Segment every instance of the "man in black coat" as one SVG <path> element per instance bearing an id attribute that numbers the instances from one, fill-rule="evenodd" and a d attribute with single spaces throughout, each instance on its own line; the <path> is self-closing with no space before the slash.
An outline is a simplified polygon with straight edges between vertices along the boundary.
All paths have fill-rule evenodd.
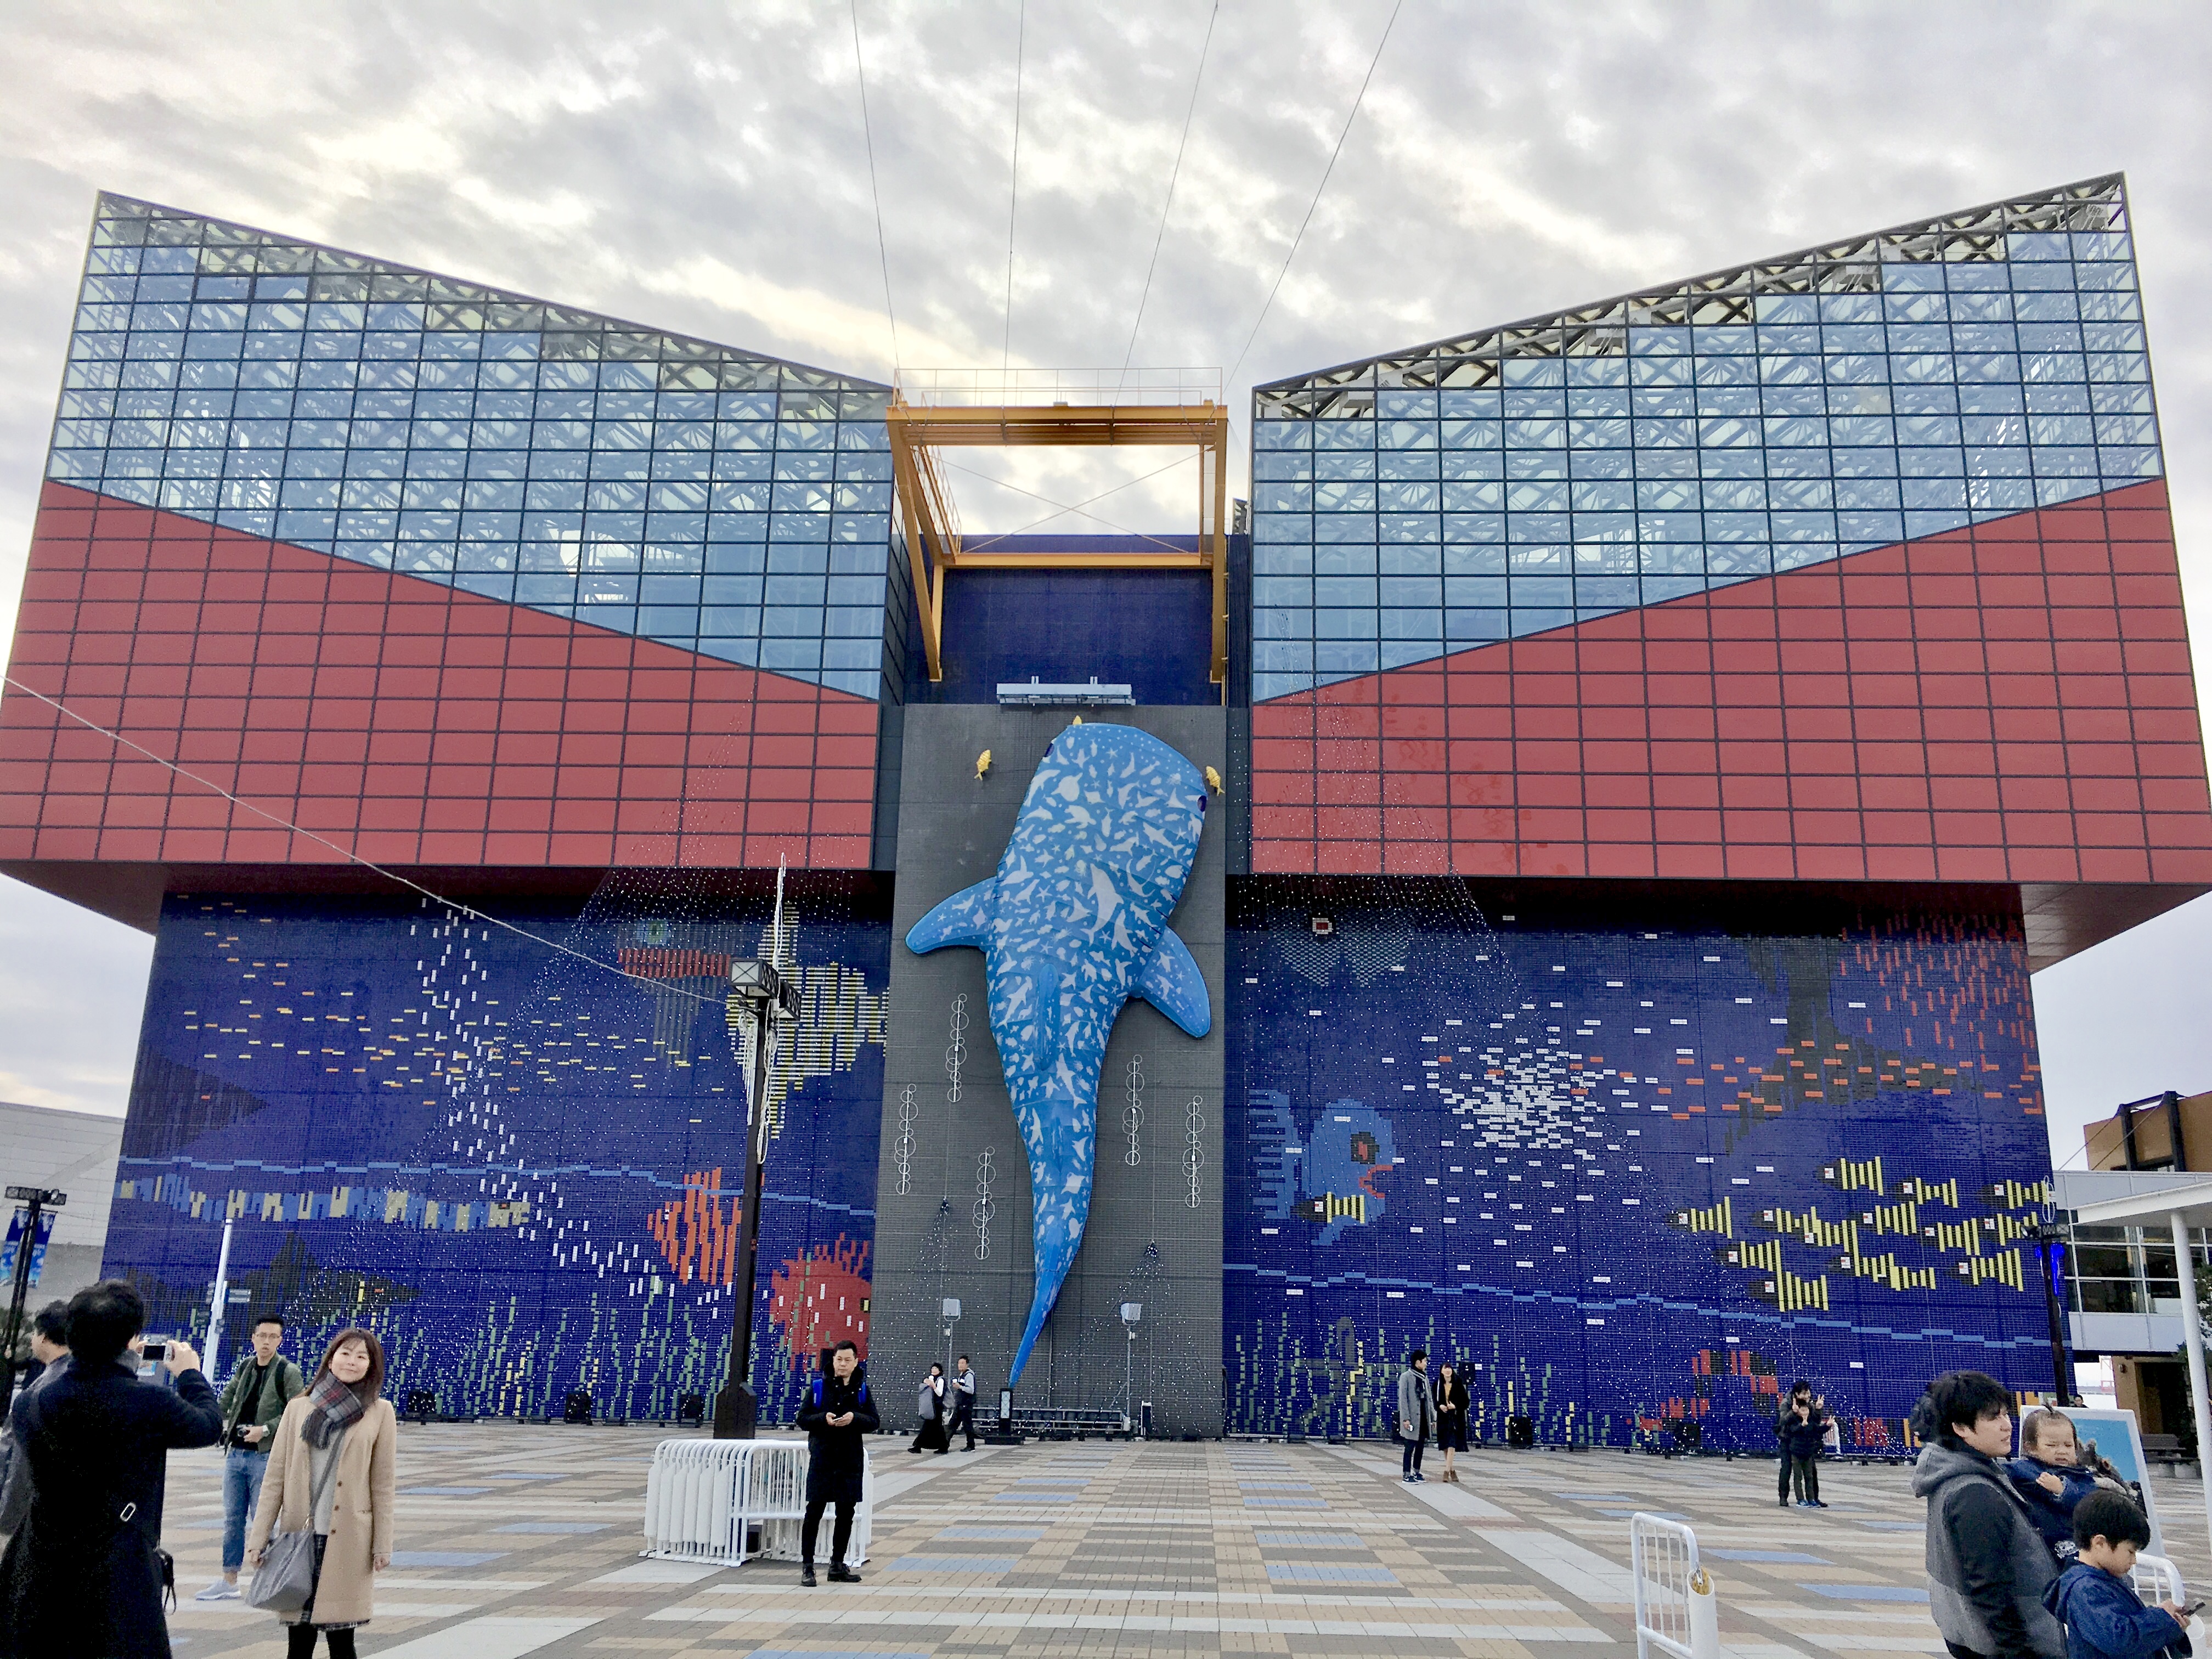
<path id="1" fill-rule="evenodd" d="M 846 1340 L 833 1349 L 828 1372 L 817 1374 L 796 1419 L 811 1440 L 802 1537 L 802 1585 L 815 1586 L 814 1559 L 818 1530 L 825 1508 L 835 1506 L 830 1581 L 857 1583 L 860 1577 L 845 1565 L 855 1507 L 861 1497 L 867 1461 L 864 1436 L 880 1427 L 879 1414 L 868 1389 L 855 1343 Z"/>
<path id="2" fill-rule="evenodd" d="M 110 1279 L 78 1293 L 69 1304 L 70 1365 L 66 1372 L 15 1401 L 10 1426 L 33 1474 L 34 1494 L 27 1517 L 0 1559 L 0 1659 L 82 1653 L 106 1659 L 168 1659 L 170 1649 L 161 1602 L 162 1575 L 158 1553 L 168 1449 L 212 1445 L 223 1436 L 218 1401 L 189 1345 L 172 1340 L 161 1362 L 174 1380 L 174 1389 L 141 1381 L 127 1345 L 144 1327 L 146 1304 L 128 1283 Z"/>

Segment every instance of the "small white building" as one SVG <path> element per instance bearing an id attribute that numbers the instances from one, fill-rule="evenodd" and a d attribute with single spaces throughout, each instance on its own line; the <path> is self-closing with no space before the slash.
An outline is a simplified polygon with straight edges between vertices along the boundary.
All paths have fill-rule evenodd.
<path id="1" fill-rule="evenodd" d="M 124 1126 L 120 1116 L 9 1103 L 0 1103 L 0 1185 L 39 1187 L 66 1192 L 69 1200 L 59 1211 L 40 1281 L 30 1293 L 26 1307 L 34 1310 L 50 1301 L 68 1297 L 100 1279 Z"/>

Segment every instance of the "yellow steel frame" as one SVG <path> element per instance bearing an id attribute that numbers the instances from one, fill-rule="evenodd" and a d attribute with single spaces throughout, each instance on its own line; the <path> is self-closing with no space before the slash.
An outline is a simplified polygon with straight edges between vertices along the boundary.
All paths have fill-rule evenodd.
<path id="1" fill-rule="evenodd" d="M 886 419 L 930 678 L 941 680 L 944 584 L 948 573 L 962 569 L 1048 568 L 1205 570 L 1212 572 L 1212 680 L 1225 686 L 1227 625 L 1226 466 L 1230 426 L 1226 407 L 1210 400 L 1194 404 L 1076 404 L 941 407 L 912 404 L 895 392 Z M 935 452 L 955 447 L 1106 446 L 1194 447 L 1200 453 L 1199 550 L 1075 555 L 965 550 Z"/>

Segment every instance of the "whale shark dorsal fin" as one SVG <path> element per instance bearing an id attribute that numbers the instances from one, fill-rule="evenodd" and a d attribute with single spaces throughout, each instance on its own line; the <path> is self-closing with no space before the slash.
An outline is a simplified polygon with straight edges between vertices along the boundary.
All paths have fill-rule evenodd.
<path id="1" fill-rule="evenodd" d="M 981 947 L 986 943 L 996 914 L 996 879 L 987 879 L 950 896 L 935 906 L 909 930 L 906 941 L 908 949 L 918 955 L 953 945 Z"/>
<path id="2" fill-rule="evenodd" d="M 1141 971 L 1133 991 L 1191 1036 L 1203 1038 L 1211 1029 L 1210 1000 L 1205 981 L 1187 946 L 1171 929 L 1163 930 L 1158 945 Z"/>

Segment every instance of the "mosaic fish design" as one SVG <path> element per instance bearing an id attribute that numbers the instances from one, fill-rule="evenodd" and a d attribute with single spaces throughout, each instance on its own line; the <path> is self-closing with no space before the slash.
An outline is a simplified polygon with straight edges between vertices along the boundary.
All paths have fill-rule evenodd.
<path id="1" fill-rule="evenodd" d="M 1297 1218 L 1320 1228 L 1316 1244 L 1334 1244 L 1348 1227 L 1374 1225 L 1389 1209 L 1387 1180 L 1400 1162 L 1389 1120 L 1376 1109 L 1352 1098 L 1331 1101 L 1316 1116 L 1305 1145 L 1297 1143 L 1289 1097 L 1278 1091 L 1255 1090 L 1250 1096 L 1259 1212 L 1273 1219 Z"/>
<path id="2" fill-rule="evenodd" d="M 1027 1324 L 1008 1375 L 1017 1384 L 1080 1245 L 1093 1188 L 1098 1074 L 1113 1025 L 1127 1000 L 1140 996 L 1192 1037 L 1204 1037 L 1212 1027 L 1209 993 L 1187 946 L 1167 926 L 1192 869 L 1204 827 L 1206 789 L 1200 770 L 1164 742 L 1131 727 L 1085 723 L 1061 732 L 1039 763 L 994 877 L 944 900 L 910 930 L 906 945 L 917 954 L 961 945 L 986 953 L 989 1018 L 1005 1079 L 1029 1158 L 1033 1197 L 1035 1291 Z"/>

